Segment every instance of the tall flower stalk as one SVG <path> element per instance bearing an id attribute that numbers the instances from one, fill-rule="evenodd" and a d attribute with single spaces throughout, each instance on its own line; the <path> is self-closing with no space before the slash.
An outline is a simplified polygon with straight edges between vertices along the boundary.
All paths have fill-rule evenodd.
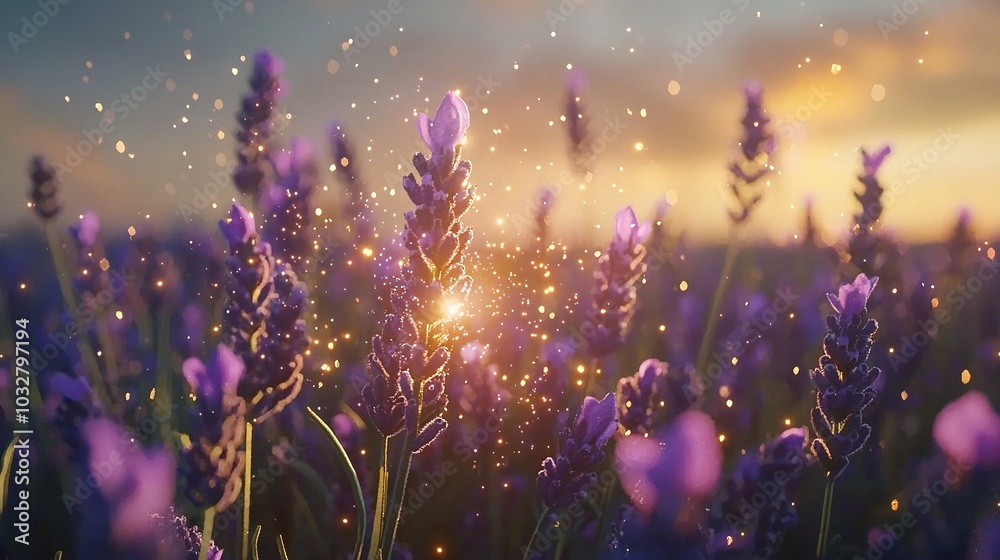
<path id="1" fill-rule="evenodd" d="M 773 168 L 770 161 L 775 148 L 775 141 L 770 128 L 770 120 L 762 106 L 762 86 L 757 82 L 751 82 L 744 86 L 745 112 L 741 122 L 742 133 L 739 154 L 729 165 L 730 179 L 726 187 L 739 208 L 729 211 L 732 226 L 721 273 L 706 322 L 695 363 L 697 371 L 704 371 L 714 338 L 722 303 L 739 248 L 739 232 L 763 197 L 760 186 Z"/>
<path id="2" fill-rule="evenodd" d="M 409 256 L 388 298 L 388 312 L 381 324 L 381 332 L 374 337 L 368 367 L 371 382 L 363 391 L 363 399 L 373 424 L 384 438 L 384 451 L 369 559 L 390 558 L 412 457 L 427 446 L 448 426 L 442 415 L 447 403 L 444 366 L 449 362 L 451 346 L 457 330 L 455 322 L 471 289 L 472 279 L 467 275 L 463 262 L 473 234 L 461 221 L 475 200 L 475 187 L 468 182 L 471 163 L 460 159 L 460 143 L 469 125 L 469 109 L 456 93 L 448 92 L 432 120 L 425 113 L 418 116 L 417 123 L 421 138 L 430 149 L 430 157 L 418 152 L 412 160 L 420 181 L 411 174 L 403 179 L 403 188 L 417 208 L 405 214 L 406 226 L 402 237 Z"/>
<path id="3" fill-rule="evenodd" d="M 850 261 L 859 270 L 869 275 L 876 273 L 879 267 L 884 247 L 882 237 L 878 227 L 883 210 L 882 197 L 884 190 L 877 178 L 877 174 L 885 159 L 891 152 L 890 146 L 886 145 L 871 155 L 865 149 L 861 150 L 863 165 L 862 175 L 857 176 L 862 185 L 862 191 L 854 193 L 861 207 L 859 211 L 854 217 L 855 224 L 852 229 L 848 250 Z"/>
<path id="4" fill-rule="evenodd" d="M 615 230 L 608 250 L 599 257 L 593 292 L 593 303 L 585 318 L 582 328 L 582 333 L 587 343 L 587 349 L 595 364 L 589 371 L 585 394 L 589 396 L 594 388 L 602 385 L 598 372 L 600 361 L 624 345 L 635 312 L 636 294 L 635 284 L 640 280 L 646 269 L 645 259 L 646 251 L 643 244 L 650 234 L 652 226 L 648 223 L 640 223 L 631 207 L 626 207 L 618 212 L 615 218 Z"/>
<path id="5" fill-rule="evenodd" d="M 606 456 L 604 447 L 618 428 L 616 399 L 614 393 L 609 393 L 599 400 L 591 396 L 586 397 L 572 424 L 561 431 L 559 442 L 559 450 L 556 455 L 545 459 L 536 479 L 536 485 L 544 508 L 524 554 L 525 560 L 540 558 L 540 552 L 535 550 L 538 535 L 545 532 L 546 521 L 551 513 L 585 499 L 587 495 L 587 490 L 597 479 L 596 468 Z"/>
<path id="6" fill-rule="evenodd" d="M 233 173 L 234 183 L 242 193 L 255 199 L 261 195 L 263 187 L 268 184 L 273 174 L 273 170 L 270 161 L 270 142 L 276 103 L 284 93 L 284 86 L 281 80 L 282 61 L 264 48 L 254 54 L 253 68 L 249 82 L 250 90 L 242 99 L 240 109 L 236 116 L 239 127 L 236 136 L 238 144 L 237 151 L 237 166 Z"/>
<path id="7" fill-rule="evenodd" d="M 834 484 L 849 464 L 849 457 L 863 449 L 872 432 L 872 427 L 864 422 L 863 411 L 876 397 L 875 381 L 881 372 L 878 367 L 867 364 L 877 323 L 867 315 L 867 303 L 878 281 L 877 277 L 869 278 L 863 273 L 857 276 L 851 284 L 841 284 L 837 295 L 828 294 L 828 298 L 836 313 L 827 317 L 827 333 L 823 341 L 824 353 L 819 360 L 819 367 L 810 370 L 810 376 L 817 388 L 816 405 L 811 414 L 812 425 L 816 438 L 810 447 L 827 474 L 827 480 L 816 555 L 821 559 L 825 555 L 830 523 Z"/>

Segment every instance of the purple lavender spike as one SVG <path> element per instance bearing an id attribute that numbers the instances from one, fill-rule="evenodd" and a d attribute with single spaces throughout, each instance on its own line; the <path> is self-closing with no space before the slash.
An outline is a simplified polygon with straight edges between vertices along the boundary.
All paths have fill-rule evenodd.
<path id="1" fill-rule="evenodd" d="M 559 453 L 544 460 L 535 482 L 545 507 L 551 509 L 566 506 L 585 498 L 587 487 L 596 479 L 595 468 L 605 457 L 604 447 L 617 429 L 616 408 L 614 393 L 609 393 L 600 400 L 587 396 L 572 425 L 561 431 Z"/>
<path id="2" fill-rule="evenodd" d="M 233 174 L 234 183 L 242 193 L 257 198 L 273 174 L 269 160 L 271 149 L 272 123 L 276 102 L 283 95 L 285 88 L 281 80 L 282 62 L 265 49 L 255 53 L 252 72 L 249 82 L 250 90 L 242 100 L 240 111 L 236 114 L 239 127 L 237 134 L 237 166 Z"/>
<path id="3" fill-rule="evenodd" d="M 220 221 L 220 227 L 230 243 L 230 254 L 227 263 L 231 273 L 227 289 L 229 297 L 223 319 L 225 341 L 246 364 L 247 369 L 239 387 L 239 393 L 247 402 L 250 408 L 248 416 L 256 421 L 261 421 L 278 412 L 296 397 L 302 386 L 303 355 L 308 345 L 308 338 L 303 320 L 307 289 L 290 267 L 275 263 L 269 244 L 260 240 L 255 230 L 253 217 L 238 204 L 234 204 L 229 221 Z"/>
<path id="4" fill-rule="evenodd" d="M 242 448 L 245 435 L 246 402 L 236 394 L 246 368 L 241 360 L 229 347 L 219 344 L 207 365 L 196 358 L 185 359 L 182 369 L 184 376 L 197 398 L 189 412 L 189 422 L 191 426 L 190 443 L 184 450 L 181 467 L 181 476 L 186 483 L 185 490 L 189 498 L 200 508 L 214 507 L 221 511 L 236 501 L 243 483 L 242 479 L 245 456 Z"/>
<path id="5" fill-rule="evenodd" d="M 423 113 L 417 119 L 418 133 L 431 151 L 430 157 L 418 152 L 412 159 L 420 179 L 411 174 L 403 179 L 403 188 L 416 208 L 405 214 L 404 246 L 409 254 L 398 281 L 388 297 L 389 311 L 383 320 L 380 334 L 374 338 L 368 369 L 371 382 L 361 393 L 369 415 L 379 432 L 387 438 L 405 428 L 413 438 L 417 451 L 428 444 L 442 432 L 446 424 L 440 417 L 447 403 L 444 368 L 449 356 L 448 341 L 455 333 L 455 319 L 470 291 L 472 280 L 465 272 L 464 260 L 473 232 L 461 222 L 475 199 L 475 187 L 468 182 L 471 164 L 460 159 L 461 141 L 469 126 L 469 109 L 455 93 L 449 92 L 442 101 L 433 119 Z"/>
<path id="6" fill-rule="evenodd" d="M 588 312 L 581 331 L 588 342 L 588 351 L 592 356 L 600 358 L 611 354 L 624 344 L 634 310 L 636 295 L 634 285 L 644 274 L 646 267 L 644 262 L 645 250 L 643 243 L 650 234 L 650 225 L 638 221 L 630 206 L 617 213 L 615 220 L 615 231 L 607 252 L 601 255 L 595 275 L 594 299 L 592 308 Z"/>
<path id="7" fill-rule="evenodd" d="M 310 224 L 313 213 L 312 198 L 318 179 L 316 163 L 311 147 L 305 139 L 295 138 L 287 150 L 273 156 L 276 182 L 269 186 L 261 205 L 265 217 L 262 235 L 270 244 L 276 261 L 290 264 L 298 276 L 303 276 L 313 247 L 310 238 Z"/>
<path id="8" fill-rule="evenodd" d="M 45 222 L 55 218 L 61 210 L 61 203 L 58 197 L 61 184 L 55 169 L 49 162 L 45 156 L 37 155 L 30 160 L 29 175 L 31 184 L 29 193 L 32 207 L 36 214 Z"/>
<path id="9" fill-rule="evenodd" d="M 592 166 L 595 155 L 592 148 L 592 138 L 588 132 L 589 120 L 586 109 L 581 100 L 582 93 L 586 86 L 587 80 L 586 76 L 581 69 L 572 69 L 566 73 L 566 101 L 565 116 L 566 120 L 570 159 L 575 171 L 581 176 L 586 175 Z"/>
<path id="10" fill-rule="evenodd" d="M 828 298 L 837 314 L 827 317 L 828 332 L 823 342 L 825 354 L 820 357 L 819 367 L 810 371 L 810 375 L 817 388 L 817 405 L 812 412 L 812 425 L 817 438 L 811 443 L 813 451 L 826 471 L 830 480 L 836 479 L 848 465 L 849 457 L 862 450 L 871 433 L 871 427 L 863 421 L 862 412 L 876 397 L 875 380 L 881 373 L 879 368 L 866 363 L 871 349 L 872 338 L 878 327 L 875 321 L 867 317 L 866 304 L 877 283 L 877 278 L 869 278 L 862 273 L 850 284 L 842 284 L 837 295 L 828 294 Z"/>
<path id="11" fill-rule="evenodd" d="M 729 189 L 739 206 L 738 210 L 730 211 L 731 220 L 736 224 L 746 222 L 753 208 L 763 199 L 757 184 L 770 172 L 770 157 L 775 149 L 775 141 L 770 129 L 770 119 L 765 113 L 762 103 L 762 85 L 758 82 L 748 82 L 744 87 L 745 104 L 746 108 L 741 123 L 743 133 L 740 143 L 740 158 L 730 163 L 729 169 L 732 175 L 729 185 Z"/>
<path id="12" fill-rule="evenodd" d="M 880 256 L 885 251 L 882 238 L 876 227 L 880 220 L 883 210 L 882 197 L 884 190 L 876 177 L 886 157 L 891 153 L 890 146 L 885 145 L 874 154 L 869 154 L 865 149 L 861 149 L 862 159 L 862 174 L 857 178 L 862 184 L 862 191 L 854 193 L 861 206 L 860 210 L 854 217 L 855 222 L 847 249 L 850 256 L 851 263 L 867 274 L 874 274 L 879 267 Z"/>

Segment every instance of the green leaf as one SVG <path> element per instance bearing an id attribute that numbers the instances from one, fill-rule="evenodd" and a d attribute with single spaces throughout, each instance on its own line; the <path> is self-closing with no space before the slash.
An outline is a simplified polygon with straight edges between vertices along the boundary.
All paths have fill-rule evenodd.
<path id="1" fill-rule="evenodd" d="M 14 448 L 17 442 L 17 438 L 15 436 L 8 445 L 2 459 L 2 467 L 0 467 L 0 516 L 2 516 L 5 504 L 7 502 L 12 464 L 13 460 Z"/>
<path id="2" fill-rule="evenodd" d="M 284 546 L 283 540 L 280 534 L 277 538 L 277 542 L 279 555 L 281 560 L 289 560 L 287 553 Z"/>

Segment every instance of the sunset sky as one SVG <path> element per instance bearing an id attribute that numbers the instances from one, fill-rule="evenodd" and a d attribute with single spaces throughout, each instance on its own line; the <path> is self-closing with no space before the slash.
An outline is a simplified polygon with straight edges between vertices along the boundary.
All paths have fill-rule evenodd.
<path id="1" fill-rule="evenodd" d="M 417 146 L 414 113 L 434 109 L 447 89 L 459 90 L 473 110 L 465 150 L 483 198 L 471 222 L 496 242 L 518 234 L 539 188 L 569 171 L 564 128 L 564 79 L 568 66 L 584 70 L 590 80 L 584 93 L 595 136 L 607 128 L 611 137 L 584 190 L 576 177 L 555 201 L 555 226 L 562 237 L 605 236 L 615 210 L 629 203 L 648 218 L 660 200 L 670 200 L 674 227 L 703 242 L 724 239 L 727 226 L 725 199 L 719 194 L 739 133 L 742 82 L 756 78 L 765 85 L 764 102 L 780 139 L 776 176 L 750 226 L 751 235 L 784 243 L 801 230 L 803 201 L 812 198 L 827 241 L 840 239 L 850 224 L 860 163 L 859 148 L 891 143 L 894 150 L 882 172 L 883 185 L 899 184 L 884 214 L 885 225 L 905 240 L 935 240 L 949 230 L 962 206 L 971 208 L 975 230 L 982 238 L 1000 233 L 1000 199 L 995 194 L 1000 143 L 1000 3 L 985 0 L 827 1 L 753 0 L 668 1 L 298 0 L 100 1 L 69 0 L 49 19 L 35 1 L 4 2 L 0 8 L 5 43 L 0 50 L 0 181 L 0 232 L 32 220 L 26 205 L 28 158 L 36 152 L 73 167 L 64 178 L 64 223 L 85 210 L 97 210 L 111 230 L 186 223 L 179 209 L 223 171 L 234 152 L 235 111 L 246 86 L 253 51 L 266 46 L 284 60 L 289 90 L 280 108 L 292 117 L 280 141 L 299 135 L 310 138 L 325 170 L 331 162 L 324 130 L 330 121 L 341 120 L 362 159 L 360 164 L 385 235 L 401 228 L 399 212 L 410 207 L 397 182 Z M 141 86 L 149 67 L 160 72 L 125 115 L 119 111 L 110 133 L 85 157 L 68 156 L 115 106 L 115 100 Z M 196 220 L 210 224 L 221 218 L 236 192 L 228 183 Z M 333 208 L 338 183 L 325 171 L 319 207 Z M 47 20 L 33 35 L 21 18 Z"/>

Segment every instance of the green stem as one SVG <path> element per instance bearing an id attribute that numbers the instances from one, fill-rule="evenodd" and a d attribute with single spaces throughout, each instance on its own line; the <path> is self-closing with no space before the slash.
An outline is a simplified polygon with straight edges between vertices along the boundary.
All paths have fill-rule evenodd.
<path id="1" fill-rule="evenodd" d="M 198 558 L 198 560 L 207 560 L 209 549 L 211 544 L 213 528 L 216 511 L 214 507 L 210 507 L 205 512 L 203 525 L 202 540 Z"/>
<path id="2" fill-rule="evenodd" d="M 67 310 L 73 320 L 78 319 L 75 314 L 76 304 L 69 279 L 69 274 L 65 262 L 65 255 L 53 225 L 48 221 L 44 227 L 51 257 L 55 267 L 60 288 Z M 91 384 L 97 395 L 105 411 L 112 413 L 112 401 L 107 392 L 96 356 L 89 340 L 86 325 L 80 325 L 80 331 L 78 338 L 82 359 L 86 362 L 91 374 Z"/>
<path id="3" fill-rule="evenodd" d="M 310 417 L 324 433 L 333 446 L 336 455 L 347 475 L 353 493 L 357 511 L 357 538 L 354 557 L 360 560 L 363 550 L 367 518 L 363 493 L 356 470 L 343 446 L 333 431 L 311 407 L 307 407 L 307 411 Z"/>
<path id="4" fill-rule="evenodd" d="M 384 438 L 383 443 L 383 451 L 379 474 L 379 478 L 373 522 L 373 527 L 370 540 L 368 556 L 368 560 L 381 560 L 381 542 L 385 518 L 386 502 L 389 498 L 388 494 L 389 478 L 388 468 L 389 462 L 389 438 Z"/>
<path id="5" fill-rule="evenodd" d="M 277 538 L 277 543 L 280 560 L 289 560 L 288 555 L 285 548 L 282 536 L 279 534 Z"/>
<path id="6" fill-rule="evenodd" d="M 253 426 L 253 422 L 246 422 L 245 433 L 245 457 L 243 485 L 243 502 L 241 556 L 242 560 L 247 560 L 250 549 L 249 539 L 250 531 L 250 512 L 252 465 L 252 448 Z M 256 548 L 256 535 L 253 540 Z"/>
<path id="7" fill-rule="evenodd" d="M 831 517 L 834 486 L 834 479 L 828 479 L 826 485 L 824 496 L 822 513 L 821 517 L 819 538 L 818 538 L 816 555 L 818 560 L 822 560 L 826 554 L 827 545 L 829 534 L 829 528 Z"/>
<path id="8" fill-rule="evenodd" d="M 251 556 L 251 560 L 259 560 L 258 542 L 262 527 L 261 525 L 258 525 L 254 531 L 250 543 Z"/>
<path id="9" fill-rule="evenodd" d="M 547 508 L 542 511 L 542 512 L 537 523 L 526 548 L 523 559 L 526 560 L 531 560 L 531 554 L 535 546 L 535 542 L 539 534 L 541 534 L 544 524 L 551 510 Z"/>
<path id="10" fill-rule="evenodd" d="M 388 504 L 386 523 L 384 529 L 385 533 L 382 540 L 383 558 L 388 560 L 391 556 L 400 517 L 413 454 L 411 448 L 411 436 L 408 429 L 404 429 L 398 437 L 402 437 L 401 449 L 399 462 L 396 468 L 392 484 L 392 490 Z"/>
<path id="11" fill-rule="evenodd" d="M 700 344 L 695 364 L 697 372 L 704 372 L 712 346 L 718 324 L 718 320 L 725 293 L 729 283 L 732 270 L 739 250 L 738 241 L 739 225 L 732 229 L 724 260 L 722 271 L 713 298 L 706 324 Z"/>

